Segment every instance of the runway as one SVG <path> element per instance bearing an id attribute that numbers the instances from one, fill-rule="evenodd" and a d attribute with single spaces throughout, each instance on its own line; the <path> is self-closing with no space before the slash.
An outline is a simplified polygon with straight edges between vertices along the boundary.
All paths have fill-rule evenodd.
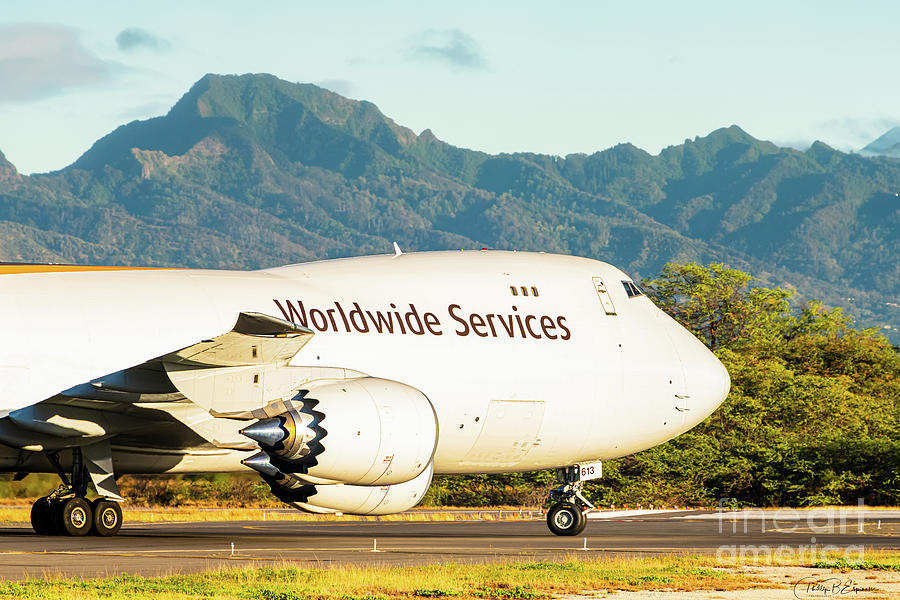
<path id="1" fill-rule="evenodd" d="M 27 524 L 12 524 L 0 528 L 0 578 L 5 580 L 47 576 L 90 577 L 127 573 L 147 576 L 204 571 L 210 569 L 290 565 L 305 568 L 345 565 L 405 565 L 444 562 L 467 563 L 512 560 L 543 560 L 616 554 L 708 553 L 721 555 L 749 548 L 759 551 L 801 552 L 832 546 L 836 548 L 882 548 L 900 550 L 900 515 L 894 513 L 857 519 L 812 519 L 807 515 L 768 514 L 761 517 L 692 511 L 633 516 L 621 515 L 591 519 L 581 537 L 558 537 L 549 533 L 544 520 L 443 522 L 314 522 L 278 521 L 190 523 L 129 523 L 113 538 L 36 536 Z"/>

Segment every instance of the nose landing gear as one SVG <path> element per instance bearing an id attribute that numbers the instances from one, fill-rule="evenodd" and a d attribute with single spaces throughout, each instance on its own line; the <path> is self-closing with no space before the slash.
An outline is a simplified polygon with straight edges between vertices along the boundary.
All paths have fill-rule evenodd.
<path id="1" fill-rule="evenodd" d="M 598 462 L 589 464 L 560 468 L 556 470 L 557 479 L 560 485 L 552 491 L 550 496 L 553 503 L 547 514 L 547 523 L 551 532 L 559 536 L 572 536 L 577 535 L 583 531 L 586 525 L 588 512 L 595 509 L 594 505 L 583 496 L 583 489 L 584 481 L 601 477 L 602 471 L 600 462 Z"/>
<path id="2" fill-rule="evenodd" d="M 583 509 L 575 503 L 564 501 L 555 503 L 548 512 L 547 517 L 547 524 L 552 533 L 559 536 L 573 536 L 582 532 L 586 525 L 587 520 Z"/>

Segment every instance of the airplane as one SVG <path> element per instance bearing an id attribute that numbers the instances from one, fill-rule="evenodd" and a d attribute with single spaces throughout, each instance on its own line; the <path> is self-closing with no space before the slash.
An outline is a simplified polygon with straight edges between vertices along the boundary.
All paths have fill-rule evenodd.
<path id="1" fill-rule="evenodd" d="M 394 254 L 325 260 L 252 271 L 46 265 L 2 265 L 0 274 L 0 470 L 21 478 L 30 473 L 58 473 L 64 485 L 34 503 L 30 515 L 38 535 L 115 535 L 124 522 L 116 479 L 123 474 L 257 472 L 279 500 L 306 512 L 378 515 L 407 511 L 420 502 L 434 474 L 501 473 L 555 469 L 559 483 L 546 516 L 549 529 L 556 535 L 578 535 L 585 527 L 586 513 L 595 508 L 582 494 L 584 482 L 602 475 L 602 462 L 659 445 L 699 424 L 723 402 L 731 386 L 727 371 L 705 345 L 651 302 L 628 274 L 607 263 L 579 257 L 511 251 L 402 252 L 395 243 Z"/>

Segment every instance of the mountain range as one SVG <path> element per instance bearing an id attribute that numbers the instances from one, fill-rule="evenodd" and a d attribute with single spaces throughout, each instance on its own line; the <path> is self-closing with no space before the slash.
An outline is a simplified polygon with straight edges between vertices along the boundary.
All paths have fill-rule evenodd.
<path id="1" fill-rule="evenodd" d="M 640 277 L 654 276 L 666 261 L 725 262 L 752 274 L 765 284 L 793 288 L 798 301 L 817 299 L 845 308 L 861 325 L 881 327 L 896 343 L 900 335 L 900 159 L 842 153 L 818 141 L 805 151 L 779 147 L 731 126 L 651 154 L 626 143 L 592 154 L 571 154 L 564 157 L 525 153 L 491 155 L 446 144 L 428 129 L 418 134 L 386 117 L 370 102 L 352 100 L 313 85 L 287 82 L 268 75 L 206 75 L 163 116 L 125 124 L 99 140 L 73 164 L 56 172 L 24 176 L 0 154 L 0 260 L 221 268 L 258 268 L 312 259 L 387 252 L 395 240 L 406 250 L 502 248 L 575 254 L 606 260 Z"/>
<path id="2" fill-rule="evenodd" d="M 860 154 L 867 156 L 888 156 L 900 158 L 900 127 L 894 127 L 860 150 Z"/>

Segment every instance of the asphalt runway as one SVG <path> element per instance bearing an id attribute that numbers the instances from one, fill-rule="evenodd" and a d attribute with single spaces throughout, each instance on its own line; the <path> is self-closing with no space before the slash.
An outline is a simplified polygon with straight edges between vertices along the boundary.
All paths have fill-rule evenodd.
<path id="1" fill-rule="evenodd" d="M 704 553 L 725 556 L 749 548 L 755 551 L 807 552 L 831 546 L 838 548 L 882 548 L 900 550 L 900 514 L 885 515 L 884 519 L 811 520 L 806 517 L 780 519 L 773 515 L 758 518 L 730 518 L 726 515 L 693 511 L 622 518 L 591 519 L 582 535 L 575 537 L 552 536 L 543 520 L 440 522 L 299 522 L 129 523 L 113 538 L 37 536 L 25 523 L 0 526 L 0 580 L 42 577 L 90 577 L 129 573 L 149 576 L 203 571 L 211 569 L 291 565 L 304 568 L 343 565 L 404 565 L 440 562 L 473 563 L 513 560 L 537 560 L 622 554 Z"/>

